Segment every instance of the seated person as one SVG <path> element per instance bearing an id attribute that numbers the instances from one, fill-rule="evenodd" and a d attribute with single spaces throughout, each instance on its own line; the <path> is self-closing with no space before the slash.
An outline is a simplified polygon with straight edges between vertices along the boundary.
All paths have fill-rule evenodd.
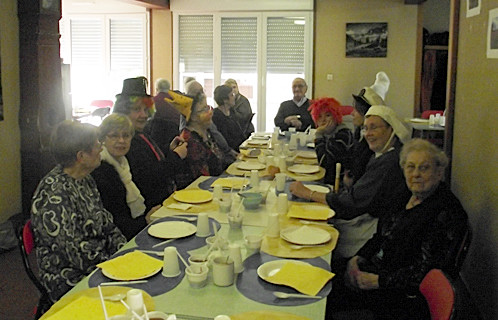
<path id="1" fill-rule="evenodd" d="M 98 140 L 98 132 L 94 126 L 66 120 L 60 123 L 53 134 L 50 145 L 51 152 L 58 164 L 40 181 L 32 199 L 31 216 L 40 281 L 47 290 L 51 300 L 56 301 L 93 270 L 98 263 L 106 260 L 125 243 L 126 239 L 118 228 L 114 225 L 112 215 L 104 208 L 94 180 L 90 174 L 100 163 L 101 145 Z"/>
<path id="2" fill-rule="evenodd" d="M 298 131 L 304 131 L 309 127 L 314 128 L 314 123 L 308 110 L 309 106 L 309 101 L 306 97 L 307 85 L 304 79 L 300 78 L 295 78 L 292 83 L 293 98 L 294 99 L 282 102 L 274 119 L 275 126 L 279 127 L 281 131 L 288 131 L 289 127 L 294 127 Z"/>
<path id="3" fill-rule="evenodd" d="M 132 124 L 126 115 L 114 113 L 105 118 L 99 128 L 99 139 L 103 145 L 103 149 L 101 152 L 101 165 L 91 173 L 97 185 L 104 206 L 113 216 L 114 223 L 118 227 L 129 241 L 150 222 L 150 215 L 158 209 L 160 205 L 149 209 L 145 205 L 145 200 L 133 180 L 128 162 L 125 156 L 129 151 L 134 131 Z"/>
<path id="4" fill-rule="evenodd" d="M 227 79 L 224 84 L 232 88 L 235 95 L 235 105 L 231 108 L 237 121 L 243 130 L 244 135 L 248 137 L 252 133 L 255 131 L 252 121 L 254 114 L 251 107 L 249 100 L 243 95 L 239 92 L 239 88 L 237 82 L 233 79 Z"/>
<path id="5" fill-rule="evenodd" d="M 347 187 L 351 187 L 364 173 L 368 162 L 373 154 L 368 145 L 361 130 L 365 119 L 365 114 L 372 105 L 385 105 L 384 98 L 389 86 L 389 79 L 384 72 L 379 72 L 377 75 L 377 79 L 372 87 L 364 87 L 357 96 L 353 94 L 354 101 L 353 105 L 354 109 L 352 114 L 353 116 L 353 125 L 355 126 L 354 137 L 354 144 L 352 152 L 352 164 L 344 178 L 344 185 Z M 383 79 L 385 81 L 378 81 L 379 78 Z"/>
<path id="6" fill-rule="evenodd" d="M 175 137 L 167 150 L 162 150 L 150 136 L 143 131 L 148 120 L 154 113 L 154 105 L 152 97 L 146 93 L 147 79 L 143 77 L 124 79 L 122 93 L 118 94 L 113 112 L 125 114 L 132 122 L 135 133 L 132 139 L 130 149 L 126 155 L 134 182 L 140 191 L 141 195 L 145 198 L 145 204 L 147 208 L 152 208 L 162 203 L 176 188 L 174 178 L 176 172 L 184 167 L 183 159 L 187 154 L 187 146 L 180 137 Z"/>
<path id="7" fill-rule="evenodd" d="M 184 105 L 177 104 L 177 106 L 185 117 L 187 121 L 186 127 L 182 130 L 181 135 L 182 139 L 188 144 L 188 154 L 185 159 L 186 171 L 177 171 L 177 181 L 181 181 L 181 185 L 186 186 L 202 175 L 207 176 L 217 176 L 221 174 L 225 168 L 223 166 L 223 153 L 218 146 L 211 133 L 209 128 L 211 123 L 213 114 L 212 107 L 207 105 L 206 97 L 203 93 L 199 93 L 196 97 L 192 98 L 185 96 L 178 98 L 174 97 L 176 101 L 184 100 Z"/>
<path id="8" fill-rule="evenodd" d="M 350 150 L 353 144 L 353 135 L 350 129 L 342 123 L 342 115 L 340 111 L 341 104 L 333 98 L 323 98 L 314 101 L 310 107 L 309 110 L 317 128 L 315 136 L 315 148 L 318 160 L 322 167 L 326 169 L 326 173 L 324 179 L 324 183 L 329 184 L 334 184 L 336 171 L 336 163 L 341 163 L 343 170 L 350 167 L 351 160 L 350 157 Z"/>
<path id="9" fill-rule="evenodd" d="M 339 273 L 334 279 L 333 290 L 327 302 L 332 318 L 334 311 L 357 309 L 368 309 L 375 313 L 376 318 L 389 319 L 429 319 L 428 309 L 424 299 L 419 292 L 419 286 L 425 275 L 432 269 L 437 268 L 449 273 L 453 272 L 452 268 L 455 257 L 451 255 L 451 249 L 455 242 L 461 240 L 467 228 L 467 216 L 459 201 L 451 191 L 448 185 L 442 182 L 448 159 L 443 152 L 426 140 L 414 139 L 404 145 L 401 152 L 400 159 L 409 193 L 398 205 L 392 206 L 393 214 L 387 215 L 385 220 L 380 221 L 377 232 L 345 266 L 334 271 Z"/>
<path id="10" fill-rule="evenodd" d="M 215 88 L 214 94 L 214 98 L 219 107 L 214 109 L 212 120 L 231 148 L 236 151 L 239 151 L 239 147 L 249 136 L 244 134 L 244 132 L 236 118 L 232 110 L 235 102 L 235 95 L 232 88 L 226 85 L 222 85 Z"/>
<path id="11" fill-rule="evenodd" d="M 370 148 L 374 153 L 367 165 L 365 173 L 351 188 L 342 190 L 337 193 L 331 192 L 327 193 L 314 192 L 307 188 L 300 182 L 291 182 L 290 191 L 296 196 L 329 205 L 336 212 L 334 223 L 341 233 L 336 252 L 339 256 L 350 257 L 372 236 L 375 231 L 377 219 L 386 213 L 390 207 L 394 191 L 405 188 L 402 173 L 398 164 L 399 160 L 399 153 L 403 142 L 410 138 L 410 134 L 391 108 L 384 106 L 373 106 L 367 111 L 364 127 L 366 140 Z"/>

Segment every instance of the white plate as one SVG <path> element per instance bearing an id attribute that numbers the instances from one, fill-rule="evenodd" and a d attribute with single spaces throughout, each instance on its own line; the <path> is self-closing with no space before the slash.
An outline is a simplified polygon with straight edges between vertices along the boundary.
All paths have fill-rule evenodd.
<path id="1" fill-rule="evenodd" d="M 305 210 L 313 211 L 311 210 L 323 210 L 324 208 L 324 206 L 314 205 L 315 204 L 310 204 L 308 205 L 301 205 L 299 206 Z M 328 219 L 332 218 L 335 214 L 335 211 L 332 209 L 328 208 L 329 210 L 327 218 Z M 301 219 L 306 219 L 304 218 L 298 218 Z M 308 220 L 307 218 L 306 220 Z"/>
<path id="2" fill-rule="evenodd" d="M 207 202 L 212 200 L 213 196 L 214 195 L 210 192 L 206 190 L 196 189 L 185 189 L 183 190 L 175 191 L 174 195 L 173 193 L 173 198 L 177 201 L 181 202 L 194 204 Z"/>
<path id="3" fill-rule="evenodd" d="M 122 278 L 118 276 L 115 276 L 111 274 L 107 273 L 105 269 L 101 269 L 103 275 L 113 280 L 124 281 L 129 281 L 145 279 L 150 277 L 158 273 L 162 268 L 162 265 L 155 270 L 150 273 L 150 274 L 139 277 L 131 277 Z"/>
<path id="4" fill-rule="evenodd" d="M 291 227 L 281 230 L 280 234 L 281 238 L 287 241 L 295 244 L 304 245 L 317 245 L 325 243 L 331 240 L 330 233 L 320 228 L 305 225 L 297 227 L 295 226 Z"/>
<path id="5" fill-rule="evenodd" d="M 310 148 L 315 148 L 315 143 L 313 142 L 311 142 L 306 145 L 306 146 Z"/>
<path id="6" fill-rule="evenodd" d="M 290 171 L 294 173 L 303 174 L 310 174 L 319 172 L 320 168 L 318 165 L 309 165 L 297 164 L 299 165 L 294 165 L 288 168 L 288 171 Z"/>
<path id="7" fill-rule="evenodd" d="M 268 139 L 262 140 L 258 139 L 254 139 L 256 140 L 249 140 L 246 142 L 250 145 L 267 145 L 268 143 Z"/>
<path id="8" fill-rule="evenodd" d="M 243 170 L 262 170 L 266 168 L 267 167 L 263 164 L 255 161 L 244 161 L 237 164 L 237 168 Z"/>
<path id="9" fill-rule="evenodd" d="M 310 264 L 302 261 L 289 259 L 283 259 L 281 260 L 276 260 L 267 262 L 259 266 L 257 270 L 257 273 L 260 278 L 266 281 L 267 278 L 275 274 L 287 263 L 293 263 L 303 265 L 310 265 Z"/>
<path id="10" fill-rule="evenodd" d="M 316 159 L 317 157 L 316 152 L 314 151 L 299 151 L 297 154 L 298 157 L 309 159 Z"/>
<path id="11" fill-rule="evenodd" d="M 251 137 L 251 139 L 256 140 L 268 140 L 272 137 L 271 136 L 265 135 L 255 135 Z"/>
<path id="12" fill-rule="evenodd" d="M 419 123 L 428 123 L 429 121 L 429 119 L 416 118 L 412 118 L 411 117 L 410 122 Z"/>
<path id="13" fill-rule="evenodd" d="M 331 190 L 327 187 L 319 185 L 311 184 L 306 184 L 305 186 L 309 189 L 316 192 L 325 193 L 329 193 L 330 191 Z"/>
<path id="14" fill-rule="evenodd" d="M 170 239 L 180 238 L 188 236 L 194 234 L 197 230 L 196 226 L 190 223 L 182 221 L 169 221 L 165 222 L 158 223 L 153 225 L 148 228 L 148 234 L 157 238 Z"/>

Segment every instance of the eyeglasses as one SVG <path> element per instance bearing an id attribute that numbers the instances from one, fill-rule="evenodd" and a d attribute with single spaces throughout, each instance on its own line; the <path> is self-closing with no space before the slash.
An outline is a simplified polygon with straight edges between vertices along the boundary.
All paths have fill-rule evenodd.
<path id="1" fill-rule="evenodd" d="M 428 164 L 424 164 L 417 166 L 414 164 L 406 164 L 404 168 L 405 171 L 409 173 L 410 173 L 414 172 L 417 167 L 419 169 L 417 170 L 421 173 L 425 173 L 429 171 L 432 167 L 432 166 Z"/>
<path id="2" fill-rule="evenodd" d="M 296 84 L 298 85 L 294 85 L 291 87 L 296 88 L 303 88 L 306 86 L 302 84 Z"/>
<path id="3" fill-rule="evenodd" d="M 205 112 L 213 110 L 213 107 L 208 105 L 200 109 L 197 109 L 196 113 L 197 112 L 202 113 L 200 112 Z"/>
<path id="4" fill-rule="evenodd" d="M 376 131 L 376 130 L 384 127 L 388 127 L 385 125 L 377 126 L 373 125 L 369 127 L 367 126 L 363 126 L 362 125 L 361 130 L 365 132 L 372 131 Z"/>
<path id="5" fill-rule="evenodd" d="M 114 141 L 119 141 L 121 138 L 126 141 L 132 138 L 132 135 L 129 133 L 121 133 L 123 134 L 115 133 L 111 133 L 106 136 L 109 140 Z"/>

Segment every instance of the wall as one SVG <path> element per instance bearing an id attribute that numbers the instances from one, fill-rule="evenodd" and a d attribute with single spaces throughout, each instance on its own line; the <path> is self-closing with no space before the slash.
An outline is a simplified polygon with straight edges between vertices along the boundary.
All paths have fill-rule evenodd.
<path id="1" fill-rule="evenodd" d="M 498 144 L 496 135 L 498 124 L 498 97 L 497 93 L 498 75 L 498 59 L 486 59 L 486 41 L 488 22 L 488 10 L 498 7 L 498 0 L 483 0 L 480 15 L 466 19 L 466 0 L 459 0 L 461 4 L 458 54 L 453 155 L 452 172 L 452 188 L 468 212 L 474 235 L 473 241 L 463 269 L 463 276 L 486 319 L 498 319 L 498 313 L 498 240 L 498 172 L 497 168 L 498 158 Z"/>
<path id="2" fill-rule="evenodd" d="M 0 3 L 0 41 L 1 69 L 1 77 L 3 91 L 4 113 L 4 121 L 0 121 L 0 224 L 14 214 L 21 212 L 21 178 L 20 155 L 20 131 L 18 123 L 18 117 L 20 101 L 19 76 L 19 54 L 17 4 L 17 0 L 2 0 Z"/>
<path id="3" fill-rule="evenodd" d="M 383 70 L 390 76 L 391 84 L 386 100 L 387 104 L 395 109 L 401 118 L 413 116 L 415 89 L 416 69 L 418 10 L 418 5 L 405 5 L 403 0 L 317 0 L 315 4 L 315 36 L 314 97 L 330 96 L 336 98 L 343 104 L 352 105 L 352 93 L 357 94 L 363 87 L 372 85 L 377 72 Z M 347 22 L 388 22 L 388 52 L 386 58 L 345 58 L 345 27 Z M 326 74 L 333 74 L 333 80 L 327 81 Z"/>
<path id="4" fill-rule="evenodd" d="M 151 84 L 155 83 L 158 78 L 164 78 L 170 81 L 172 88 L 178 88 L 178 85 L 172 83 L 173 75 L 173 68 L 172 64 L 173 60 L 172 39 L 172 16 L 170 10 L 151 10 L 150 18 L 151 28 L 151 77 Z M 151 85 L 151 89 L 154 95 L 156 94 L 154 85 Z"/>

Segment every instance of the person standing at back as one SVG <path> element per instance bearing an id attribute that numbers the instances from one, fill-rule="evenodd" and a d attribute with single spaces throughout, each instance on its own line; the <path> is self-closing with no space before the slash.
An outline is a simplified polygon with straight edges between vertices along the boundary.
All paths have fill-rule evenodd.
<path id="1" fill-rule="evenodd" d="M 315 126 L 311 116 L 308 110 L 310 104 L 309 99 L 305 96 L 308 87 L 304 79 L 300 78 L 295 78 L 292 83 L 293 99 L 282 102 L 274 119 L 275 126 L 280 127 L 280 130 L 287 131 L 291 127 L 296 128 L 296 131 L 305 131 L 308 127 L 315 128 Z"/>
<path id="2" fill-rule="evenodd" d="M 235 102 L 233 107 L 231 108 L 235 118 L 239 124 L 243 131 L 243 133 L 247 138 L 255 129 L 252 120 L 254 115 L 249 100 L 245 96 L 240 93 L 239 88 L 237 82 L 233 79 L 228 79 L 225 81 L 225 85 L 231 87 L 235 96 Z"/>

